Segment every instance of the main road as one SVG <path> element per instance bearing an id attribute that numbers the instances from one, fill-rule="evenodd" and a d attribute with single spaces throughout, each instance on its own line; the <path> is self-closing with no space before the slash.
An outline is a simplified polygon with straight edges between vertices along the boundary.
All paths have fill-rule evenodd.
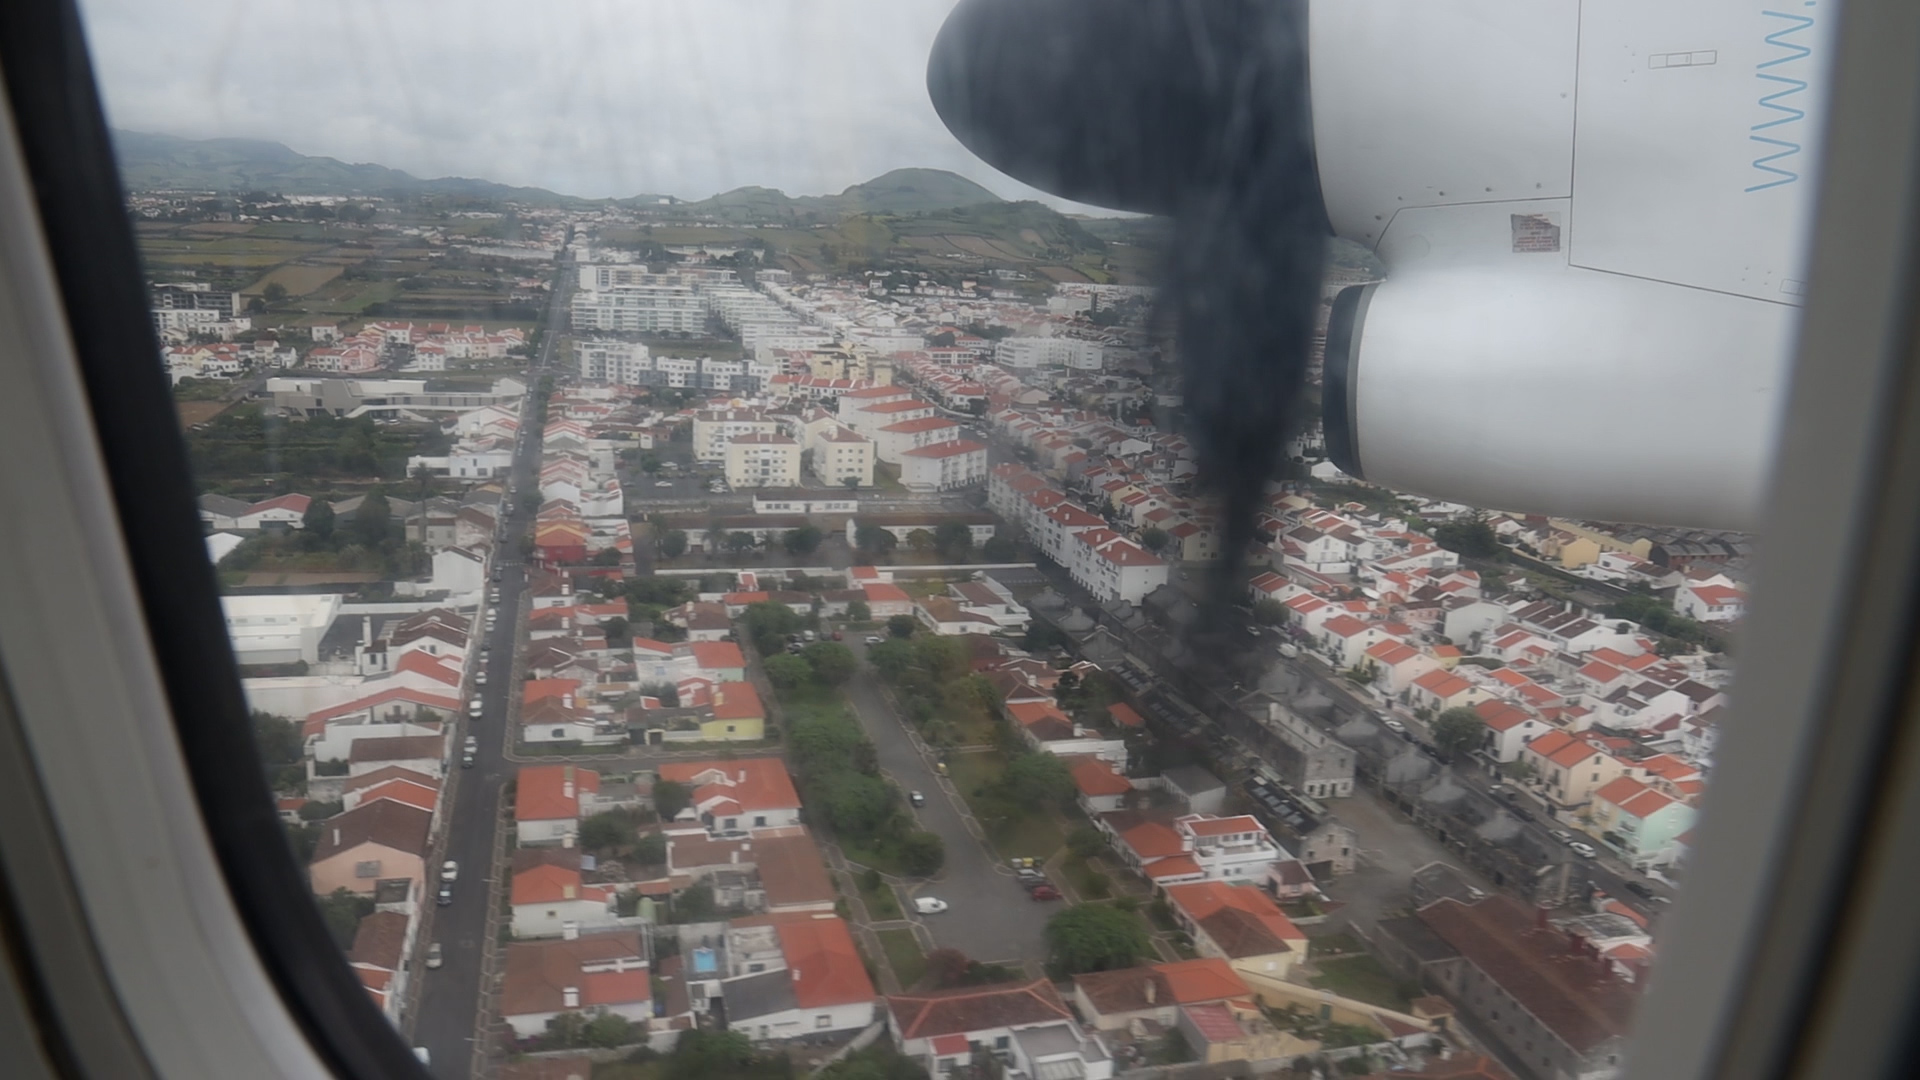
<path id="1" fill-rule="evenodd" d="M 422 985 L 412 1023 L 413 1043 L 429 1050 L 431 1073 L 442 1080 L 468 1080 L 485 1072 L 488 1009 L 482 1009 L 482 998 L 499 972 L 489 940 L 507 867 L 495 865 L 503 788 L 518 770 L 504 755 L 511 733 L 504 731 L 509 694 L 518 681 L 514 677 L 516 617 L 527 581 L 516 540 L 530 524 L 511 495 L 503 503 L 503 518 L 494 564 L 500 570 L 499 601 L 482 609 L 500 613 L 493 630 L 476 636 L 486 650 L 475 669 L 487 672 L 487 684 L 473 689 L 482 702 L 482 717 L 476 723 L 463 714 L 459 724 L 478 741 L 474 767 L 455 768 L 443 792 L 448 825 L 442 859 L 457 861 L 460 870 L 450 906 L 430 906 L 422 926 L 420 956 L 429 940 L 442 945 L 444 966 L 436 970 L 416 969 Z M 554 344 L 560 335 L 570 264 L 560 264 L 539 351 L 529 370 L 529 394 L 522 416 L 527 416 L 541 376 L 550 370 Z M 510 474 L 514 490 L 530 490 L 537 472 L 540 443 L 529 431 L 517 448 Z M 437 860 L 427 890 L 429 897 L 438 891 Z"/>

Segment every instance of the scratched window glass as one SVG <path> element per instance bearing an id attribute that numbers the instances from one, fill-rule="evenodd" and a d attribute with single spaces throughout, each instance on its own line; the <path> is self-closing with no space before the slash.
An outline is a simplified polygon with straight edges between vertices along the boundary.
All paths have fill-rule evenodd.
<path id="1" fill-rule="evenodd" d="M 438 1076 L 527 1075 L 524 1054 L 658 1053 L 674 1068 L 888 1068 L 1104 1077 L 1146 1063 L 1279 1057 L 1418 1071 L 1476 1054 L 1523 1078 L 1619 1072 L 1736 694 L 1733 661 L 1802 294 L 1832 5 L 1481 0 L 1333 5 L 1282 2 L 667 2 L 567 6 L 91 0 L 82 4 L 170 378 L 264 762 L 318 905 L 373 1002 Z M 959 992 L 996 997 L 1013 1030 L 975 1028 Z"/>

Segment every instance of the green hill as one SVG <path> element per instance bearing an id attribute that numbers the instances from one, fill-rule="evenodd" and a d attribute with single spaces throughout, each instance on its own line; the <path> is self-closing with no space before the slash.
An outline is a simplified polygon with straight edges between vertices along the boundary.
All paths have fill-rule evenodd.
<path id="1" fill-rule="evenodd" d="M 582 201 L 539 188 L 515 187 L 477 179 L 450 177 L 423 180 L 399 170 L 373 164 L 350 164 L 331 158 L 301 154 L 280 143 L 264 140 L 229 138 L 198 140 L 118 130 L 112 135 L 124 185 L 134 191 L 178 190 L 229 193 L 263 191 L 292 195 L 435 195 L 556 205 Z"/>
<path id="2" fill-rule="evenodd" d="M 834 195 L 793 197 L 775 189 L 758 186 L 741 187 L 699 201 L 675 202 L 666 206 L 647 205 L 651 200 L 645 196 L 626 202 L 663 218 L 711 220 L 734 224 L 829 224 L 849 215 L 878 213 L 899 214 L 1001 202 L 1000 197 L 973 181 L 944 170 L 907 168 L 893 170 Z"/>

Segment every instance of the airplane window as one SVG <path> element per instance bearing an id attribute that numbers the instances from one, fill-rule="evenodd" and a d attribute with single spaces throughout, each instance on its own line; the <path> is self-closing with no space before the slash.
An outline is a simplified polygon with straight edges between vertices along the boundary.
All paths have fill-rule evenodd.
<path id="1" fill-rule="evenodd" d="M 154 364 L 164 377 L 206 564 L 182 579 L 217 592 L 260 783 L 201 804 L 214 834 L 271 794 L 282 848 L 258 856 L 314 903 L 286 925 L 334 961 L 303 994 L 356 997 L 339 1024 L 390 1025 L 434 1076 L 628 1075 L 698 1063 L 714 1031 L 753 1032 L 738 1069 L 812 1066 L 889 1016 L 892 1030 L 833 1069 L 948 1067 L 987 1030 L 912 1031 L 963 987 L 1041 1004 L 996 1053 L 1021 1070 L 1246 1058 L 1427 1076 L 1479 1055 L 1489 1076 L 1619 1076 L 1717 768 L 1802 303 L 1833 19 L 1825 8 L 1494 2 L 1392 5 L 1396 17 L 1330 4 L 969 0 L 608 4 L 562 19 L 500 3 L 329 5 L 80 3 L 141 275 Z M 1435 49 L 1464 5 L 1489 20 L 1482 66 Z"/>

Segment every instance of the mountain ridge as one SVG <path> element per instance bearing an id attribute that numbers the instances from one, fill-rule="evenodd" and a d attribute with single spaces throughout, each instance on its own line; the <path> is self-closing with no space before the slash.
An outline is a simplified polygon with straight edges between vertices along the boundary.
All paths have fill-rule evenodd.
<path id="1" fill-rule="evenodd" d="M 773 188 L 746 185 L 696 201 L 658 194 L 640 194 L 618 199 L 593 199 L 467 177 L 420 178 L 404 171 L 373 163 L 349 163 L 330 157 L 302 154 L 277 141 L 242 138 L 189 139 L 174 136 L 115 129 L 112 137 L 124 185 L 131 191 L 207 191 L 223 195 L 262 190 L 284 195 L 348 196 L 435 195 L 458 198 L 508 200 L 556 206 L 614 204 L 676 217 L 691 215 L 739 224 L 820 221 L 861 213 L 911 213 L 1006 201 L 979 184 L 944 169 L 897 168 L 833 194 L 792 196 Z"/>

